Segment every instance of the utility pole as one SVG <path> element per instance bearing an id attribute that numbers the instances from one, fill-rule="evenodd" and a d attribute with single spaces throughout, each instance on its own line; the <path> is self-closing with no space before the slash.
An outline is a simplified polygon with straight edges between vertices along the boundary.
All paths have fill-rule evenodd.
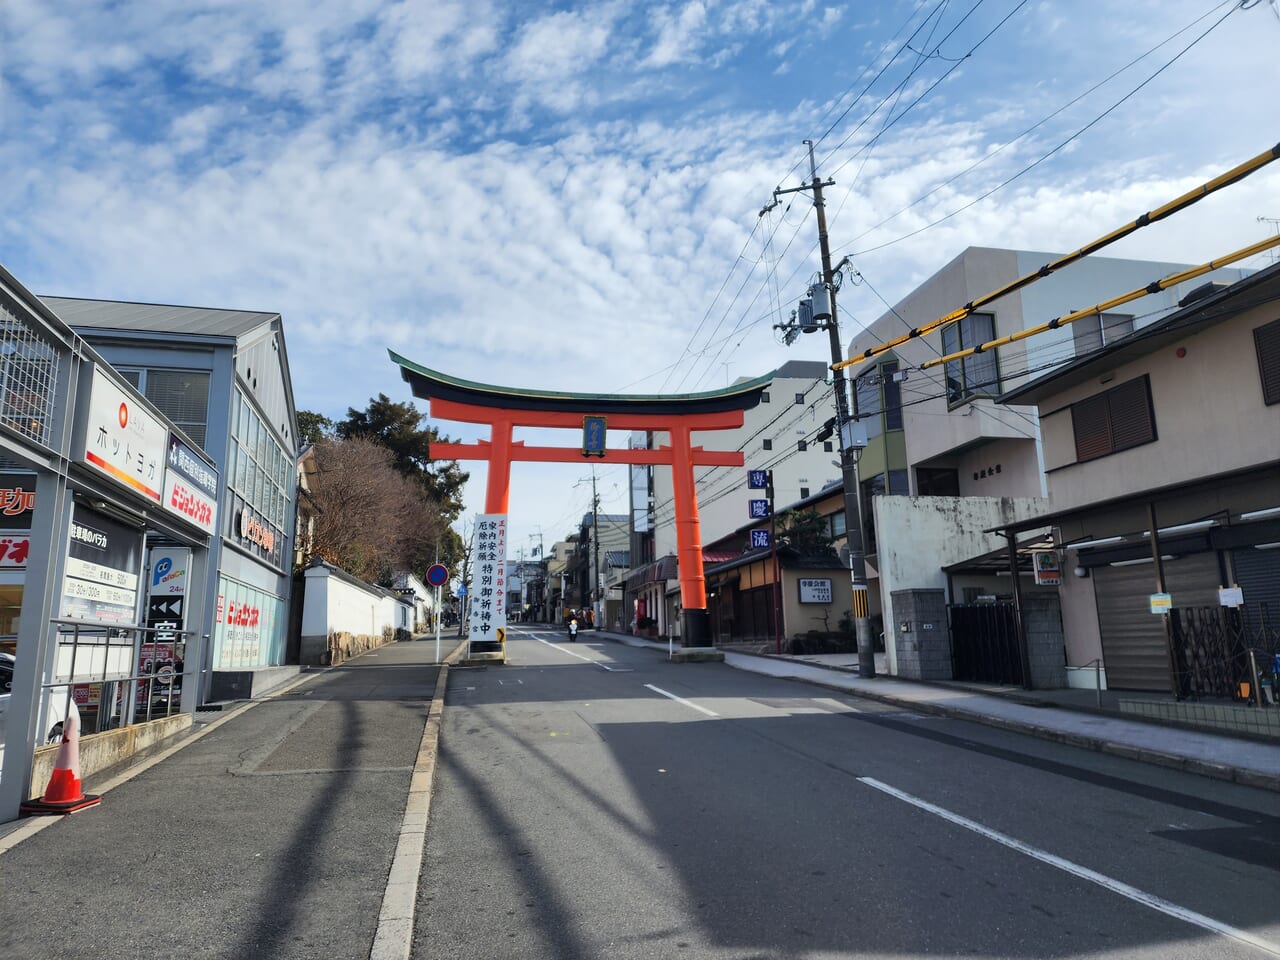
<path id="1" fill-rule="evenodd" d="M 599 504 L 596 483 L 596 474 L 593 465 L 592 470 L 592 495 L 593 517 L 592 545 L 593 551 L 593 580 L 591 593 L 593 614 L 593 624 L 598 630 L 600 621 L 603 617 L 603 611 L 597 608 L 597 601 L 599 589 L 599 547 L 600 537 L 598 508 Z"/>
<path id="2" fill-rule="evenodd" d="M 822 284 L 828 299 L 829 317 L 821 317 L 815 305 L 813 320 L 824 320 L 829 336 L 841 464 L 854 618 L 860 676 L 867 679 L 875 676 L 874 648 L 869 617 L 869 600 L 863 544 L 856 448 L 853 443 L 852 426 L 844 370 L 839 365 L 844 359 L 838 324 L 835 276 L 831 261 L 822 190 L 833 184 L 833 180 L 822 181 L 816 171 L 813 141 L 807 140 L 812 181 L 809 185 L 794 188 L 774 190 L 774 197 L 811 189 L 817 218 L 822 266 Z"/>

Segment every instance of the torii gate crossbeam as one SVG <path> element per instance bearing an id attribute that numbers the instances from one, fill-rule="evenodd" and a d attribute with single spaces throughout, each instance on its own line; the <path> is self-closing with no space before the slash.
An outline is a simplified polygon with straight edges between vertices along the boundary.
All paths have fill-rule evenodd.
<path id="1" fill-rule="evenodd" d="M 507 513 L 511 462 L 580 462 L 585 458 L 581 450 L 564 447 L 531 447 L 513 439 L 515 427 L 582 429 L 586 417 L 605 417 L 610 429 L 664 432 L 671 437 L 671 445 L 653 449 L 601 450 L 601 462 L 671 466 L 676 518 L 677 550 L 683 614 L 682 647 L 709 647 L 711 640 L 701 548 L 701 535 L 693 472 L 694 466 L 743 466 L 742 451 L 709 451 L 691 444 L 692 432 L 740 428 L 746 411 L 757 404 L 772 375 L 710 392 L 667 396 L 596 395 L 518 390 L 463 381 L 425 368 L 391 352 L 416 397 L 428 400 L 433 418 L 490 425 L 489 441 L 431 443 L 430 454 L 434 459 L 470 459 L 487 461 L 486 513 Z"/>

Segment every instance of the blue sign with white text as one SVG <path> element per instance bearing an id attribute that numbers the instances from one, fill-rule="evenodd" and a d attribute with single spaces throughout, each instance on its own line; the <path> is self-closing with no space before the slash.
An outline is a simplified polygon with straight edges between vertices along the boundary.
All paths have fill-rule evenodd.
<path id="1" fill-rule="evenodd" d="M 769 501 L 766 499 L 749 500 L 749 514 L 751 518 L 763 518 L 769 516 Z"/>
<path id="2" fill-rule="evenodd" d="M 767 549 L 771 547 L 770 531 L 766 529 L 754 529 L 750 531 L 750 545 L 752 549 Z"/>
<path id="3" fill-rule="evenodd" d="M 748 487 L 752 489 L 766 489 L 768 485 L 768 470 L 750 470 L 748 473 Z"/>

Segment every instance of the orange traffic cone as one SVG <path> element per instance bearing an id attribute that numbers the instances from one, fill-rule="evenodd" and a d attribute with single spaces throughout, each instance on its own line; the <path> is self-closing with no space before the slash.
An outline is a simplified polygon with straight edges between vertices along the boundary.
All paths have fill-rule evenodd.
<path id="1" fill-rule="evenodd" d="M 100 795 L 87 795 L 83 794 L 79 770 L 79 735 L 80 721 L 77 706 L 72 702 L 69 707 L 69 714 L 64 722 L 63 734 L 48 787 L 41 798 L 30 800 L 20 805 L 20 812 L 25 815 L 56 814 L 70 814 L 102 802 Z"/>

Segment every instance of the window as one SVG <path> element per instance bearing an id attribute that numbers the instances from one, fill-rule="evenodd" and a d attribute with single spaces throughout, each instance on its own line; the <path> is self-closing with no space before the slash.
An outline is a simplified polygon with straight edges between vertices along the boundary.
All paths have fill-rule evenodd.
<path id="1" fill-rule="evenodd" d="M 868 440 L 880 436 L 883 430 L 881 401 L 878 368 L 874 368 L 856 379 L 855 386 L 855 396 L 857 420 L 866 426 Z"/>
<path id="2" fill-rule="evenodd" d="M 997 364 L 994 352 L 984 352 L 948 362 L 945 366 L 946 372 L 948 404 L 955 405 L 977 396 L 996 396 L 1000 392 Z M 995 339 L 994 316 L 990 314 L 972 314 L 943 328 L 942 333 L 943 350 L 946 355 L 983 344 Z"/>
<path id="3" fill-rule="evenodd" d="M 1271 406 L 1280 402 L 1280 319 L 1253 330 L 1262 384 L 1264 403 Z"/>
<path id="4" fill-rule="evenodd" d="M 899 368 L 897 360 L 883 363 L 880 368 L 883 385 L 884 425 L 886 430 L 903 430 L 900 382 L 895 377 Z"/>
<path id="5" fill-rule="evenodd" d="M 805 393 L 795 393 L 795 405 L 803 405 L 805 402 Z"/>
<path id="6" fill-rule="evenodd" d="M 1156 437 L 1148 377 L 1144 375 L 1072 405 L 1071 411 L 1078 463 L 1091 460 L 1154 441 Z"/>
<path id="7" fill-rule="evenodd" d="M 830 514 L 830 535 L 832 540 L 845 536 L 846 532 L 845 512 L 842 510 Z"/>
<path id="8" fill-rule="evenodd" d="M 800 499 L 805 499 L 809 497 L 810 493 L 810 488 L 801 486 L 800 489 Z"/>
<path id="9" fill-rule="evenodd" d="M 830 441 L 825 441 L 823 444 L 823 448 L 824 452 L 833 452 L 833 443 Z"/>
<path id="10" fill-rule="evenodd" d="M 762 391 L 760 398 L 760 402 L 766 404 L 770 402 L 770 395 L 768 391 Z"/>
<path id="11" fill-rule="evenodd" d="M 917 491 L 919 496 L 941 496 L 956 497 L 960 496 L 959 481 L 959 475 L 957 470 L 948 468 L 938 468 L 916 467 L 916 474 Z"/>
<path id="12" fill-rule="evenodd" d="M 1083 318 L 1072 323 L 1071 328 L 1073 333 L 1075 352 L 1077 356 L 1099 349 L 1133 332 L 1133 316 L 1124 314 L 1104 313 Z"/>
<path id="13" fill-rule="evenodd" d="M 798 452 L 805 452 L 807 449 L 807 442 L 803 439 L 798 441 L 797 448 Z"/>
<path id="14" fill-rule="evenodd" d="M 772 439 L 762 439 L 762 449 L 766 451 L 772 451 Z"/>
<path id="15" fill-rule="evenodd" d="M 145 372 L 143 387 L 144 395 L 177 426 L 183 430 L 203 449 L 206 437 L 209 390 L 209 373 L 201 371 L 175 370 L 156 370 L 150 369 Z"/>

